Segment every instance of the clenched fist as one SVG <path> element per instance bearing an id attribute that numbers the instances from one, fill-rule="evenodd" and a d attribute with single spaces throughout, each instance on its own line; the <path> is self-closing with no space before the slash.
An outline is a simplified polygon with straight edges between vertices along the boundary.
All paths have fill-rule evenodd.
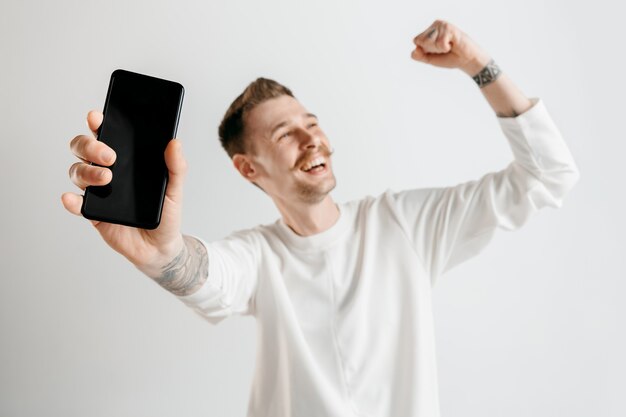
<path id="1" fill-rule="evenodd" d="M 490 56 L 481 48 L 465 33 L 451 23 L 441 20 L 436 20 L 430 27 L 413 39 L 416 48 L 412 51 L 411 56 L 415 60 L 440 67 L 451 68 L 459 68 L 470 76 L 474 76 L 484 68 L 490 60 Z"/>

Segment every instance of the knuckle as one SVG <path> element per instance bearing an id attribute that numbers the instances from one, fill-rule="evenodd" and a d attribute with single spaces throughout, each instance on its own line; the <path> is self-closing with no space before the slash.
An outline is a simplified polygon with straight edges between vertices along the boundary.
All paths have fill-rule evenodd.
<path id="1" fill-rule="evenodd" d="M 82 165 L 82 163 L 78 162 L 71 165 L 68 172 L 70 179 L 75 180 L 79 179 L 78 178 L 78 170 L 80 165 Z"/>
<path id="2" fill-rule="evenodd" d="M 79 144 L 83 135 L 79 135 L 75 137 L 70 141 L 70 149 L 73 151 L 75 151 L 79 145 Z"/>
<path id="3" fill-rule="evenodd" d="M 83 141 L 83 150 L 82 148 L 83 153 L 88 160 L 93 161 L 94 159 L 95 153 L 97 149 L 97 141 L 94 139 L 87 137 L 86 136 L 86 140 Z"/>
<path id="4" fill-rule="evenodd" d="M 87 154 L 90 150 L 92 141 L 89 137 L 84 135 L 80 135 L 75 138 L 73 149 L 74 153 L 78 156 L 87 159 L 89 159 Z"/>
<path id="5" fill-rule="evenodd" d="M 86 163 L 76 163 L 73 173 L 73 180 L 77 185 L 81 186 L 96 185 L 101 184 L 107 182 L 107 173 L 108 169 L 85 164 Z"/>
<path id="6" fill-rule="evenodd" d="M 104 168 L 100 168 L 92 166 L 85 166 L 84 171 L 85 169 L 84 175 L 89 178 L 87 179 L 92 183 L 96 183 L 101 181 L 105 174 Z"/>

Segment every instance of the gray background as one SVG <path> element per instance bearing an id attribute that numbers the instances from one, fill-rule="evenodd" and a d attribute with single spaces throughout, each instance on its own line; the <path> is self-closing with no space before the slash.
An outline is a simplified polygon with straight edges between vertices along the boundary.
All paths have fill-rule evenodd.
<path id="1" fill-rule="evenodd" d="M 107 247 L 88 222 L 63 210 L 60 194 L 75 189 L 66 173 L 74 159 L 67 144 L 74 136 L 88 132 L 84 118 L 90 109 L 102 109 L 111 71 L 123 68 L 181 82 L 187 88 L 179 132 L 190 167 L 186 188 L 183 231 L 213 240 L 236 230 L 274 221 L 279 214 L 267 197 L 239 177 L 217 141 L 217 127 L 229 103 L 257 76 L 271 77 L 287 85 L 308 109 L 315 112 L 336 150 L 337 202 L 412 187 L 453 185 L 505 167 L 513 157 L 493 113 L 472 80 L 460 72 L 432 67 L 411 60 L 412 39 L 438 18 L 450 20 L 486 49 L 527 95 L 541 97 L 569 145 L 583 176 L 559 210 L 545 209 L 518 232 L 498 232 L 486 251 L 441 277 L 434 295 L 442 415 L 447 416 L 626 416 L 625 393 L 624 280 L 625 276 L 624 109 L 623 15 L 608 2 L 524 1 L 315 1 L 54 1 L 24 2 L 0 0 L 1 231 L 0 328 L 0 416 L 243 416 L 246 410 L 255 352 L 255 324 L 251 317 L 235 317 L 212 327 Z"/>

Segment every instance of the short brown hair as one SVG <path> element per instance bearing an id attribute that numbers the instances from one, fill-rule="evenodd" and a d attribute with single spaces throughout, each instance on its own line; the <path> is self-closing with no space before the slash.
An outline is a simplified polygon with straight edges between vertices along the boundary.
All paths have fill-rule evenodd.
<path id="1" fill-rule="evenodd" d="M 288 95 L 295 98 L 291 90 L 279 83 L 270 79 L 259 77 L 248 85 L 242 93 L 232 102 L 220 124 L 218 131 L 219 137 L 221 144 L 231 159 L 236 153 L 246 153 L 245 138 L 245 129 L 244 118 L 246 114 L 258 105 L 270 99 L 284 95 Z"/>

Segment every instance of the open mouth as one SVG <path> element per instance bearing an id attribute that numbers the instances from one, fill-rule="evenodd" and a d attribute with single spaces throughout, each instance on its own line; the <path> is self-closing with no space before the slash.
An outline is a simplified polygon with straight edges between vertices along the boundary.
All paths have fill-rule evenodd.
<path id="1" fill-rule="evenodd" d="M 313 174 L 314 173 L 319 173 L 325 170 L 326 166 L 326 162 L 324 158 L 322 157 L 318 157 L 304 164 L 301 168 L 302 171 Z"/>

